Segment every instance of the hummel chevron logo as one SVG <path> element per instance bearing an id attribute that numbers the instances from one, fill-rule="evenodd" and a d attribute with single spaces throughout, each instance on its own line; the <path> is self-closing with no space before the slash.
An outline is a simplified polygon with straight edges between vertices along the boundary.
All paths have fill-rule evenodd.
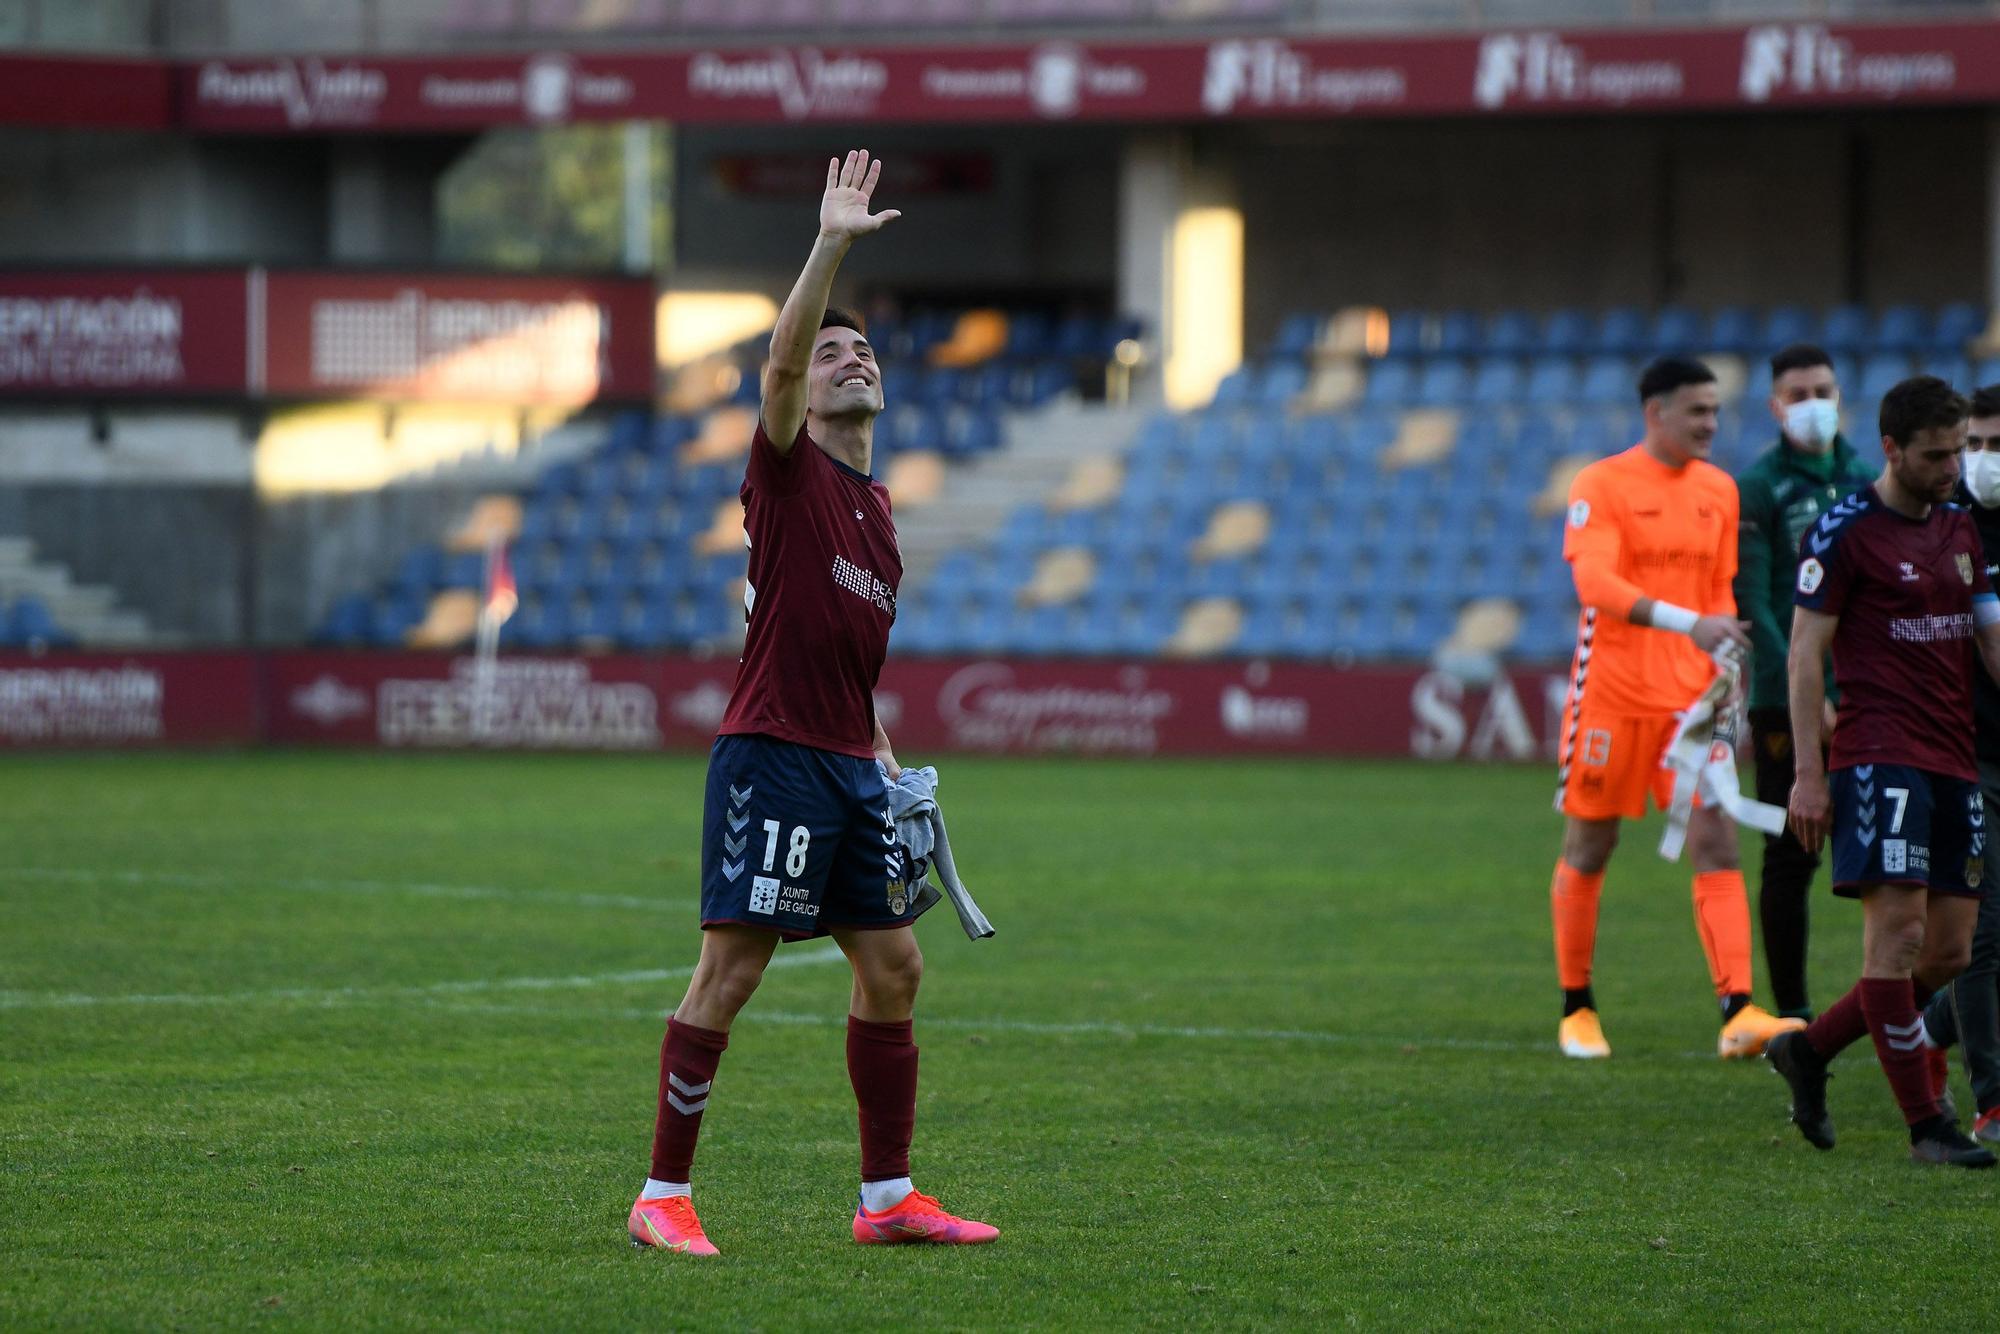
<path id="1" fill-rule="evenodd" d="M 680 1079 L 678 1075 L 669 1072 L 668 1080 L 671 1087 L 690 1098 L 706 1095 L 712 1089 L 712 1080 L 696 1085 L 692 1085 Z"/>
<path id="2" fill-rule="evenodd" d="M 696 1115 L 704 1110 L 706 1103 L 706 1098 L 702 1098 L 692 1102 L 685 1101 L 676 1093 L 669 1091 L 667 1099 L 670 1107 L 684 1115 Z"/>
<path id="3" fill-rule="evenodd" d="M 731 831 L 740 832 L 747 826 L 750 818 L 748 812 L 738 813 L 732 812 L 728 818 Z"/>
<path id="4" fill-rule="evenodd" d="M 742 876 L 746 864 L 743 860 L 723 861 L 721 869 L 725 879 L 733 882 Z"/>
<path id="5" fill-rule="evenodd" d="M 1872 845 L 1876 837 L 1876 831 L 1871 824 L 1857 829 L 1856 834 L 1858 842 L 1865 847 Z"/>
<path id="6" fill-rule="evenodd" d="M 1921 1017 L 1906 1026 L 1884 1023 L 1884 1034 L 1892 1048 L 1899 1051 L 1912 1051 L 1923 1045 L 1923 1021 Z"/>
<path id="7" fill-rule="evenodd" d="M 1863 766 L 1857 766 L 1855 772 L 1858 779 L 1864 782 L 1872 781 L 1873 769 L 1874 765 L 1867 765 Z"/>
<path id="8" fill-rule="evenodd" d="M 1865 826 L 1872 826 L 1875 821 L 1876 808 L 1872 803 L 1860 807 L 1857 812 L 1857 820 Z"/>
<path id="9" fill-rule="evenodd" d="M 1816 532 L 1809 538 L 1809 543 L 1815 554 L 1825 554 L 1832 544 L 1831 536 Z"/>
<path id="10" fill-rule="evenodd" d="M 748 841 L 747 834 L 735 837 L 725 836 L 723 841 L 728 855 L 740 857 L 746 849 Z"/>
<path id="11" fill-rule="evenodd" d="M 731 804 L 740 806 L 746 803 L 754 793 L 754 787 L 739 790 L 731 785 L 729 792 Z"/>

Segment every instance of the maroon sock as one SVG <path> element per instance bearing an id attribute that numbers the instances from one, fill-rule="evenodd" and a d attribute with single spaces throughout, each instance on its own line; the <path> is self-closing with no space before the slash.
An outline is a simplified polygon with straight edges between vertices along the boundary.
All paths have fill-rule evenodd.
<path id="1" fill-rule="evenodd" d="M 1814 1019 L 1804 1031 L 1807 1043 L 1823 1060 L 1828 1061 L 1869 1032 L 1869 1025 L 1862 1006 L 1862 983 L 1858 984 Z"/>
<path id="2" fill-rule="evenodd" d="M 716 1069 L 729 1040 L 727 1033 L 687 1024 L 670 1018 L 662 1047 L 658 1106 L 649 1175 L 654 1180 L 679 1183 L 688 1182 L 703 1113 Z"/>
<path id="3" fill-rule="evenodd" d="M 1940 1114 L 1934 1094 L 1928 1058 L 1910 979 L 1863 979 L 1859 985 L 1868 1027 L 1882 1067 L 1905 1118 L 1911 1126 Z"/>
<path id="4" fill-rule="evenodd" d="M 848 1016 L 847 1063 L 859 1110 L 862 1181 L 894 1180 L 909 1175 L 909 1151 L 914 1129 L 919 1050 L 913 1041 L 913 1022 L 879 1023 Z"/>

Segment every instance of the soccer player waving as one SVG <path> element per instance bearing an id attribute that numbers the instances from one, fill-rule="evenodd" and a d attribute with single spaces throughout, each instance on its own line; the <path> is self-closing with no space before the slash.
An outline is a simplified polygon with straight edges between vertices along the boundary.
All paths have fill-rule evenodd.
<path id="1" fill-rule="evenodd" d="M 918 1063 L 911 1016 L 923 965 L 911 925 L 919 910 L 904 875 L 880 766 L 899 772 L 872 702 L 893 621 L 901 564 L 887 490 L 870 477 L 873 425 L 884 404 L 880 368 L 856 319 L 827 307 L 835 272 L 852 243 L 900 216 L 897 210 L 869 211 L 881 167 L 863 150 L 830 163 L 814 247 L 778 318 L 764 375 L 762 408 L 741 493 L 749 555 L 746 646 L 707 775 L 701 879 L 702 949 L 695 973 L 664 1037 L 651 1172 L 627 1222 L 635 1243 L 704 1256 L 715 1254 L 692 1206 L 689 1181 L 699 1128 L 732 1022 L 753 994 L 779 942 L 831 935 L 852 965 L 854 979 L 846 1039 L 847 1066 L 859 1107 L 862 1187 L 851 1230 L 857 1242 L 979 1243 L 999 1236 L 992 1226 L 954 1217 L 911 1186 L 908 1158 L 914 1122 Z"/>
<path id="2" fill-rule="evenodd" d="M 1666 357 L 1645 368 L 1639 386 L 1647 433 L 1639 445 L 1583 468 L 1572 485 L 1564 548 L 1583 608 L 1565 718 L 1557 806 L 1568 819 L 1550 893 L 1558 969 L 1564 1000 L 1557 1045 L 1566 1056 L 1591 1060 L 1611 1054 L 1597 1015 L 1591 975 L 1601 887 L 1622 819 L 1644 816 L 1649 795 L 1663 808 L 1671 802 L 1675 775 L 1662 765 L 1683 711 L 1712 684 L 1718 669 L 1716 655 L 1749 647 L 1730 591 L 1738 557 L 1738 491 L 1727 474 L 1708 462 L 1720 405 L 1715 376 L 1700 362 Z M 1780 1020 L 1752 1004 L 1751 928 L 1734 824 L 1719 808 L 1700 808 L 1689 819 L 1686 842 L 1694 864 L 1693 915 L 1722 1011 L 1717 1053 L 1725 1058 L 1756 1056 L 1774 1033 L 1800 1022 Z"/>
<path id="3" fill-rule="evenodd" d="M 1793 1121 L 1815 1148 L 1832 1149 L 1836 1137 L 1825 1103 L 1828 1061 L 1865 1034 L 1870 1037 L 1909 1129 L 1914 1160 L 1971 1167 L 1993 1166 L 1996 1156 L 1964 1135 L 1937 1103 L 1918 1008 L 1965 967 L 1982 883 L 1986 833 L 1975 762 L 1972 694 L 1975 648 L 1989 674 L 2000 680 L 2000 615 L 1973 520 L 1952 498 L 1960 479 L 1969 404 L 1941 379 L 1919 376 L 1896 385 L 1882 400 L 1878 421 L 1887 465 L 1879 479 L 1823 516 L 1801 541 L 1790 657 L 1790 708 L 1796 735 L 1812 736 L 1825 700 L 1820 665 L 1830 645 L 1841 704 L 1826 765 L 1815 746 L 1797 745 L 1789 818 L 1804 847 L 1816 852 L 1831 834 L 1835 892 L 1862 900 L 1864 955 L 1861 981 L 1801 1033 L 1781 1035 L 1766 1053 L 1791 1088 Z"/>

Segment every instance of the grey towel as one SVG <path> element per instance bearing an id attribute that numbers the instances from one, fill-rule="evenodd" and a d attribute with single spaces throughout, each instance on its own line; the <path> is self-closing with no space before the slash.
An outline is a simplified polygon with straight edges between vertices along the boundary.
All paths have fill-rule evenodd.
<path id="1" fill-rule="evenodd" d="M 995 930 L 961 880 L 951 851 L 944 820 L 935 795 L 939 776 L 935 767 L 904 768 L 896 781 L 885 780 L 891 816 L 906 857 L 908 879 L 917 887 L 917 902 L 924 909 L 935 903 L 939 890 L 928 883 L 926 876 L 935 867 L 945 896 L 949 897 L 968 937 L 977 940 L 994 936 Z"/>

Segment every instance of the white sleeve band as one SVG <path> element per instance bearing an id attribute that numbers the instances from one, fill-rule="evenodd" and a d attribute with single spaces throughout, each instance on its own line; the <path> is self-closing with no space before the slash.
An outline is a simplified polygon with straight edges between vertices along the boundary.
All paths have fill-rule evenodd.
<path id="1" fill-rule="evenodd" d="M 1974 619 L 1977 626 L 1982 627 L 2000 623 L 2000 600 L 1990 596 L 1975 598 L 1973 606 Z"/>
<path id="2" fill-rule="evenodd" d="M 1690 634 L 1700 618 L 1696 612 L 1671 603 L 1656 601 L 1652 606 L 1650 623 L 1653 627 L 1681 634 Z"/>

